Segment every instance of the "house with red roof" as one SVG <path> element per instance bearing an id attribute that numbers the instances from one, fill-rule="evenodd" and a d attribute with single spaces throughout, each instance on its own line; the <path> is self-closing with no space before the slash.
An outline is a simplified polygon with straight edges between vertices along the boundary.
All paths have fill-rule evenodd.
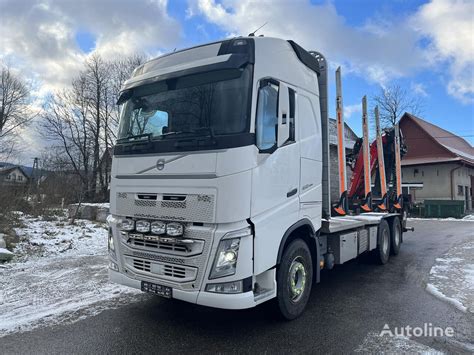
<path id="1" fill-rule="evenodd" d="M 411 194 L 413 202 L 422 202 L 426 200 L 464 200 L 466 211 L 473 208 L 472 190 L 474 186 L 474 148 L 465 139 L 409 113 L 404 113 L 399 123 L 408 151 L 402 160 L 402 177 L 404 193 Z M 467 122 L 466 126 L 472 128 L 472 122 Z"/>

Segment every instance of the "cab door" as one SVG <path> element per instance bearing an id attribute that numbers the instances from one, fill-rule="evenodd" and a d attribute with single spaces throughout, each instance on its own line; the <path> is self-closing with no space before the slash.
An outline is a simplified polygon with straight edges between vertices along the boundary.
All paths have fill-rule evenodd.
<path id="1" fill-rule="evenodd" d="M 314 95 L 302 93 L 297 95 L 297 117 L 299 136 L 299 141 L 301 169 L 299 189 L 300 199 L 300 218 L 307 218 L 311 220 L 315 229 L 319 228 L 320 221 L 322 210 L 322 148 L 319 99 Z"/>
<path id="2" fill-rule="evenodd" d="M 294 136 L 294 121 L 290 120 L 290 90 L 285 83 L 271 79 L 260 80 L 257 103 L 256 126 L 257 147 L 259 150 L 257 167 L 252 170 L 252 187 L 251 214 L 256 233 L 255 244 L 256 253 L 254 263 L 255 273 L 263 272 L 274 265 L 280 241 L 286 229 L 297 220 L 299 211 L 299 178 L 300 170 L 299 149 Z"/>

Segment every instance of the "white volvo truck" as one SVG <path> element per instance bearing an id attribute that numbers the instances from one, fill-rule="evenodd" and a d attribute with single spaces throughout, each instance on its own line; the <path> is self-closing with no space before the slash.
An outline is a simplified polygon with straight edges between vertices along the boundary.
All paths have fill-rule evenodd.
<path id="1" fill-rule="evenodd" d="M 390 253 L 398 254 L 403 228 L 400 211 L 370 212 L 358 215 L 349 211 L 344 216 L 335 216 L 330 196 L 330 167 L 329 152 L 327 98 L 327 65 L 323 56 L 315 52 L 308 52 L 293 42 L 280 39 L 250 36 L 221 41 L 171 53 L 152 60 L 138 67 L 122 89 L 118 103 L 121 107 L 119 135 L 114 151 L 112 167 L 109 226 L 109 274 L 112 281 L 166 297 L 217 308 L 246 309 L 275 298 L 281 314 L 291 320 L 303 312 L 314 284 L 319 282 L 321 269 L 345 262 L 370 251 L 381 264 L 386 263 Z"/>

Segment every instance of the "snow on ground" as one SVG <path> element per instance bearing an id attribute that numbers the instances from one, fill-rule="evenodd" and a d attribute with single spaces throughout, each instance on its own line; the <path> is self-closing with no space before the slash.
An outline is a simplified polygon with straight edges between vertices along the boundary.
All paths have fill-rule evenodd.
<path id="1" fill-rule="evenodd" d="M 356 353 L 377 354 L 443 354 L 443 353 L 409 338 L 405 336 L 398 336 L 380 335 L 379 333 L 371 332 L 366 337 L 361 345 L 353 351 Z"/>
<path id="2" fill-rule="evenodd" d="M 425 221 L 429 220 L 440 221 L 449 221 L 466 222 L 466 221 L 470 222 L 474 222 L 474 215 L 467 215 L 464 217 L 459 219 L 459 218 L 450 217 L 444 218 L 426 218 L 414 217 L 410 217 L 409 216 L 408 221 Z"/>
<path id="3" fill-rule="evenodd" d="M 464 312 L 469 312 L 474 313 L 474 239 L 467 242 L 456 246 L 449 250 L 443 257 L 437 258 L 435 263 L 430 272 L 429 279 L 426 290 L 435 296 L 448 302 Z"/>
<path id="4" fill-rule="evenodd" d="M 13 332 L 30 330 L 38 327 L 49 326 L 65 322 L 70 323 L 97 314 L 106 309 L 115 308 L 128 303 L 145 299 L 147 296 L 136 290 L 108 282 L 107 230 L 105 225 L 79 219 L 75 226 L 68 225 L 66 220 L 61 218 L 51 221 L 22 216 L 23 227 L 15 229 L 21 240 L 14 251 L 16 255 L 12 262 L 3 264 L 0 270 L 0 337 Z"/>
<path id="5" fill-rule="evenodd" d="M 81 203 L 81 206 L 89 206 L 103 208 L 110 208 L 110 203 Z M 73 205 L 76 205 L 77 207 L 78 203 L 77 203 Z"/>

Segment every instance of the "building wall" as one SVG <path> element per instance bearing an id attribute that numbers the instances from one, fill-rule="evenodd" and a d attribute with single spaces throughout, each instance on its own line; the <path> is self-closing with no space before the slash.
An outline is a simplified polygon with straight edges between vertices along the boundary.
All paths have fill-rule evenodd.
<path id="1" fill-rule="evenodd" d="M 415 183 L 423 183 L 423 188 L 409 189 L 414 202 L 422 202 L 427 199 L 451 200 L 451 173 L 452 169 L 456 169 L 453 173 L 453 180 L 454 200 L 466 200 L 465 192 L 467 186 L 468 197 L 469 203 L 467 208 L 472 208 L 471 176 L 474 176 L 474 169 L 463 166 L 457 163 L 451 163 L 449 164 L 434 164 L 428 165 L 406 166 L 402 167 L 402 180 L 404 184 Z M 458 195 L 458 186 L 462 186 L 463 193 Z"/>
<path id="2" fill-rule="evenodd" d="M 400 128 L 403 134 L 404 140 L 407 147 L 407 153 L 403 158 L 408 160 L 412 159 L 428 157 L 436 157 L 440 158 L 443 157 L 452 158 L 454 155 L 434 141 L 434 139 L 430 136 L 414 122 L 411 120 L 400 120 Z"/>
<path id="3" fill-rule="evenodd" d="M 20 184 L 18 185 L 23 185 L 27 184 L 28 180 L 28 179 L 19 168 L 13 170 L 7 174 L 2 174 L 0 178 L 0 184 L 7 185 L 15 185 Z"/>
<path id="4" fill-rule="evenodd" d="M 472 200 L 472 193 L 473 187 L 471 184 L 472 181 L 470 176 L 474 176 L 474 168 L 462 167 L 454 172 L 454 199 L 459 200 L 463 200 L 467 201 L 466 209 L 473 209 Z M 459 193 L 460 187 L 462 187 L 462 194 Z"/>

